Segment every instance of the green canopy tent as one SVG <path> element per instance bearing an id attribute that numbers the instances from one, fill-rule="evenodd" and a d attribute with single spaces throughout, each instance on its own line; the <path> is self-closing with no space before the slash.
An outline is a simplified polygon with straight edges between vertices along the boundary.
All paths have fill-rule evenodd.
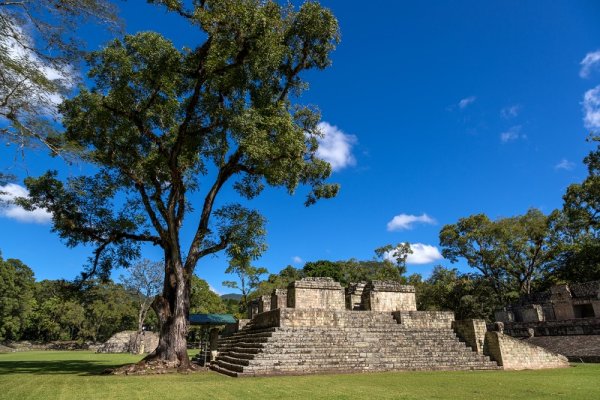
<path id="1" fill-rule="evenodd" d="M 205 332 L 201 347 L 201 352 L 196 357 L 196 361 L 202 365 L 206 365 L 206 361 L 209 356 L 209 351 L 216 351 L 217 340 L 219 331 L 218 326 L 224 326 L 237 324 L 237 320 L 232 314 L 190 314 L 188 318 L 190 325 L 203 327 Z"/>
<path id="2" fill-rule="evenodd" d="M 207 326 L 211 327 L 223 325 L 236 324 L 237 320 L 233 315 L 229 314 L 189 314 L 189 321 L 191 325 Z"/>

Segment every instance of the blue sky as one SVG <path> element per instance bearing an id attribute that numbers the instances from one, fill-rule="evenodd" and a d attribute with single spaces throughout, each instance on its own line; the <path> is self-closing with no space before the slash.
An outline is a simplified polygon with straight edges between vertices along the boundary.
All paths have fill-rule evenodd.
<path id="1" fill-rule="evenodd" d="M 596 1 L 482 1 L 356 2 L 338 0 L 321 2 L 335 13 L 341 26 L 342 42 L 333 55 L 333 65 L 326 71 L 306 74 L 311 87 L 298 101 L 318 105 L 322 112 L 323 127 L 327 134 L 322 155 L 336 167 L 330 181 L 342 184 L 339 196 L 306 209 L 303 205 L 305 189 L 300 188 L 293 197 L 278 189 L 268 190 L 249 204 L 266 215 L 269 249 L 257 263 L 274 273 L 289 264 L 300 268 L 306 260 L 372 259 L 374 249 L 388 243 L 409 242 L 418 245 L 408 271 L 428 275 L 434 265 L 450 263 L 437 257 L 438 233 L 442 226 L 474 213 L 485 213 L 493 218 L 517 215 L 534 206 L 547 213 L 562 206 L 562 196 L 568 184 L 583 180 L 587 173 L 581 161 L 592 147 L 585 139 L 590 131 L 600 129 L 600 3 Z M 50 229 L 50 224 L 16 219 L 21 213 L 3 211 L 0 220 L 0 248 L 4 258 L 18 258 L 30 265 L 38 279 L 75 278 L 92 249 L 67 249 Z M 136 0 L 120 4 L 129 34 L 142 30 L 159 30 L 180 46 L 197 44 L 199 34 L 176 17 Z M 15 147 L 1 147 L 2 166 L 20 178 L 39 175 L 49 168 L 59 169 L 64 176 L 79 174 L 85 168 L 79 165 L 67 166 L 59 159 L 51 159 L 40 150 L 26 152 L 24 160 Z M 223 256 L 201 260 L 196 272 L 220 292 L 230 291 L 221 285 L 227 263 Z M 93 28 L 83 30 L 91 48 L 97 48 L 109 37 Z M 147 248 L 143 255 L 155 259 L 161 257 L 157 249 Z M 232 200 L 231 191 L 225 190 L 223 201 Z M 183 232 L 189 238 L 192 227 L 188 224 Z M 455 265 L 465 272 L 469 268 L 460 263 Z"/>

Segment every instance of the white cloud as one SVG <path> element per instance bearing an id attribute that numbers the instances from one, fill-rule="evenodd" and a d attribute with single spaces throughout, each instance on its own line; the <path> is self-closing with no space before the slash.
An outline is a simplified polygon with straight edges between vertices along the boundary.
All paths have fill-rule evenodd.
<path id="1" fill-rule="evenodd" d="M 224 293 L 222 293 L 217 290 L 210 284 L 208 284 L 209 288 L 209 290 L 218 295 L 219 295 L 219 296 L 223 294 Z"/>
<path id="2" fill-rule="evenodd" d="M 407 256 L 406 263 L 416 265 L 427 264 L 443 259 L 443 257 L 436 246 L 429 245 L 420 243 L 409 244 L 413 253 Z M 395 259 L 388 253 L 384 254 L 384 258 L 395 263 Z"/>
<path id="3" fill-rule="evenodd" d="M 588 53 L 580 63 L 581 67 L 579 74 L 581 78 L 588 78 L 594 68 L 597 68 L 600 63 L 600 50 L 596 50 L 596 51 Z"/>
<path id="4" fill-rule="evenodd" d="M 501 110 L 501 116 L 505 119 L 509 119 L 514 118 L 518 116 L 521 109 L 522 108 L 518 105 L 513 105 L 505 107 Z"/>
<path id="5" fill-rule="evenodd" d="M 477 97 L 475 96 L 469 96 L 469 97 L 461 99 L 458 104 L 458 106 L 460 109 L 464 109 L 471 104 L 476 101 Z"/>
<path id="6" fill-rule="evenodd" d="M 506 143 L 514 141 L 520 139 L 525 139 L 526 135 L 522 134 L 521 131 L 522 128 L 521 125 L 517 125 L 510 128 L 506 131 L 500 134 L 500 138 L 502 143 Z"/>
<path id="7" fill-rule="evenodd" d="M 592 130 L 596 129 L 600 129 L 600 84 L 593 89 L 588 90 L 584 95 L 583 105 L 584 113 L 584 124 L 586 128 Z"/>
<path id="8" fill-rule="evenodd" d="M 44 224 L 51 222 L 52 215 L 48 212 L 46 210 L 37 208 L 32 211 L 28 211 L 17 205 L 11 202 L 17 197 L 28 197 L 28 191 L 23 186 L 10 183 L 0 187 L 0 202 L 5 203 L 0 205 L 0 216 L 7 218 L 14 219 L 20 222 Z"/>
<path id="9" fill-rule="evenodd" d="M 324 136 L 318 138 L 319 147 L 316 153 L 317 157 L 327 162 L 331 165 L 333 171 L 338 171 L 349 166 L 355 165 L 356 161 L 352 153 L 352 146 L 358 141 L 355 135 L 346 134 L 337 127 L 325 122 L 319 122 L 318 128 Z"/>
<path id="10" fill-rule="evenodd" d="M 387 223 L 387 230 L 390 231 L 408 230 L 413 228 L 413 224 L 417 223 L 421 223 L 433 225 L 437 222 L 432 218 L 426 214 L 419 216 L 404 214 L 400 214 L 395 216 L 394 216 L 392 220 Z"/>
<path id="11" fill-rule="evenodd" d="M 29 103 L 35 106 L 42 112 L 50 115 L 56 113 L 56 107 L 63 101 L 63 97 L 59 93 L 39 84 L 29 75 L 31 71 L 35 71 L 50 81 L 57 83 L 61 86 L 68 89 L 73 88 L 75 84 L 74 79 L 75 73 L 73 69 L 69 66 L 58 69 L 36 54 L 31 48 L 35 46 L 31 37 L 23 28 L 16 23 L 12 23 L 11 28 L 14 36 L 8 35 L 0 37 L 0 50 L 6 53 L 7 58 L 19 64 L 26 66 L 25 73 L 18 72 L 12 69 L 5 71 L 8 84 L 7 89 L 12 91 L 16 88 L 23 92 L 26 91 L 29 97 Z"/>
<path id="12" fill-rule="evenodd" d="M 298 256 L 294 256 L 293 258 L 292 256 L 292 260 L 294 264 L 301 264 L 305 261 L 300 257 Z"/>
<path id="13" fill-rule="evenodd" d="M 563 158 L 559 163 L 554 166 L 554 169 L 557 170 L 564 170 L 569 171 L 574 169 L 575 167 L 575 163 Z"/>

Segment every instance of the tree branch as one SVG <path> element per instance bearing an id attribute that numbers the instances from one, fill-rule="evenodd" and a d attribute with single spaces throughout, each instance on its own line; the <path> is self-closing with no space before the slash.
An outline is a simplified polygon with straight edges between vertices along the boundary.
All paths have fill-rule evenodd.
<path id="1" fill-rule="evenodd" d="M 205 237 L 208 232 L 208 226 L 215 199 L 223 184 L 234 174 L 239 171 L 239 161 L 241 157 L 241 153 L 239 148 L 230 158 L 226 164 L 221 168 L 213 185 L 205 198 L 200 219 L 199 224 L 188 252 L 188 257 L 186 261 L 186 269 L 192 270 L 196 263 L 202 256 L 202 251 L 200 248 Z"/>

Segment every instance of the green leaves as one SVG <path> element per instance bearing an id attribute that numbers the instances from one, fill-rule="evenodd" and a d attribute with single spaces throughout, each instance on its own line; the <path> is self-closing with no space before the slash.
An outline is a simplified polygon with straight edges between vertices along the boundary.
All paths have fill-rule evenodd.
<path id="1" fill-rule="evenodd" d="M 19 340 L 28 325 L 35 302 L 33 296 L 34 278 L 33 271 L 19 260 L 13 259 L 3 260 L 0 255 L 0 341 L 11 340 Z"/>
<path id="2" fill-rule="evenodd" d="M 200 257 L 222 250 L 233 260 L 254 260 L 266 249 L 264 221 L 257 211 L 233 204 L 214 210 L 219 193 L 231 180 L 237 193 L 248 200 L 259 195 L 266 186 L 281 186 L 292 194 L 300 184 L 310 186 L 306 205 L 337 195 L 338 186 L 326 182 L 332 170 L 327 163 L 316 158 L 319 115 L 317 110 L 294 103 L 292 96 L 298 96 L 306 85 L 301 76 L 304 70 L 324 68 L 330 64 L 329 55 L 339 41 L 338 24 L 330 11 L 315 3 L 306 3 L 297 11 L 273 1 L 245 0 L 210 0 L 199 2 L 155 1 L 170 10 L 176 12 L 203 31 L 206 40 L 194 49 L 176 49 L 169 40 L 154 32 L 143 32 L 114 41 L 88 57 L 93 88 L 81 88 L 77 96 L 64 102 L 60 108 L 66 130 L 60 139 L 78 148 L 101 171 L 92 177 L 71 178 L 66 185 L 51 174 L 27 182 L 33 197 L 23 203 L 29 207 L 42 206 L 53 213 L 55 230 L 71 245 L 82 243 L 96 246 L 89 273 L 106 273 L 115 262 L 126 264 L 139 253 L 139 242 L 148 242 L 163 247 L 167 265 L 185 268 L 188 278 Z M 180 231 L 197 198 L 196 191 L 204 192 L 204 201 L 196 208 L 200 213 L 189 249 L 181 249 Z"/>
<path id="3" fill-rule="evenodd" d="M 460 219 L 456 224 L 444 226 L 440 233 L 440 243 L 443 247 L 442 252 L 444 257 L 454 262 L 463 257 L 471 267 L 480 271 L 484 277 L 491 279 L 498 294 L 503 296 L 512 291 L 527 294 L 531 292 L 533 283 L 546 276 L 555 266 L 553 262 L 560 248 L 555 239 L 553 227 L 554 216 L 549 217 L 535 209 L 531 209 L 525 215 L 491 221 L 487 216 L 480 214 Z"/>
<path id="4" fill-rule="evenodd" d="M 264 218 L 255 210 L 250 210 L 245 208 L 238 204 L 234 204 L 220 208 L 214 212 L 217 221 L 218 233 L 221 238 L 225 238 L 228 244 L 226 251 L 229 257 L 233 260 L 254 260 L 258 258 L 267 247 L 265 241 L 266 230 L 264 226 L 266 222 Z"/>

